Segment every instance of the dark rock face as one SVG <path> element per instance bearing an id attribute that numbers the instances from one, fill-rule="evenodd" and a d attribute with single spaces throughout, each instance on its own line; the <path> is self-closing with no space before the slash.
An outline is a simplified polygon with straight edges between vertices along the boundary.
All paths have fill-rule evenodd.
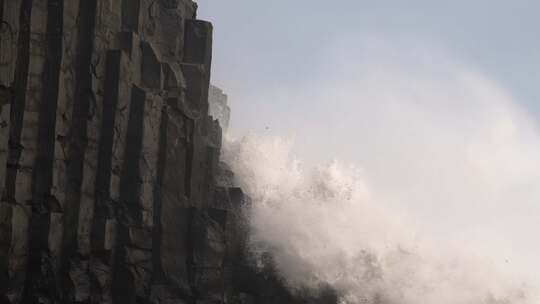
<path id="1" fill-rule="evenodd" d="M 215 119 L 217 119 L 221 126 L 224 131 L 227 131 L 229 125 L 230 117 L 230 109 L 227 103 L 228 97 L 221 89 L 213 85 L 210 85 L 209 94 L 209 114 Z"/>
<path id="2" fill-rule="evenodd" d="M 212 24 L 194 19 L 197 5 L 189 0 L 0 0 L 0 186 L 2 195 L 0 203 L 0 303 L 294 303 L 316 303 L 312 300 L 294 300 L 275 276 L 255 271 L 249 264 L 245 248 L 247 236 L 243 213 L 247 200 L 239 189 L 230 185 L 232 173 L 219 163 L 221 128 L 209 115 L 208 97 L 212 51 Z"/>

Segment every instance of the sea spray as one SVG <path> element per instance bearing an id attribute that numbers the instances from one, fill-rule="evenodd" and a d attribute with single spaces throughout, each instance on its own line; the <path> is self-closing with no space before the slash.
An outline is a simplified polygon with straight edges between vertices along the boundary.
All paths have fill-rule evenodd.
<path id="1" fill-rule="evenodd" d="M 292 291 L 310 289 L 314 291 L 321 285 L 329 285 L 339 293 L 342 303 L 398 304 L 504 304 L 535 303 L 528 288 L 518 279 L 498 273 L 495 266 L 479 257 L 473 257 L 454 248 L 440 248 L 441 243 L 429 243 L 430 237 L 423 238 L 409 221 L 379 202 L 370 190 L 369 181 L 362 177 L 362 170 L 336 162 L 307 169 L 291 156 L 292 141 L 274 137 L 260 137 L 252 135 L 236 140 L 227 140 L 222 157 L 235 172 L 236 183 L 244 189 L 253 201 L 250 217 L 251 232 L 250 247 L 253 253 L 268 252 L 274 261 L 276 269 Z"/>
<path id="2" fill-rule="evenodd" d="M 540 228 L 540 132 L 537 119 L 514 92 L 454 51 L 445 49 L 435 40 L 376 32 L 353 36 L 345 34 L 322 49 L 318 58 L 323 67 L 314 68 L 314 77 L 303 77 L 305 84 L 284 83 L 259 89 L 256 95 L 242 102 L 257 105 L 257 112 L 246 118 L 264 122 L 264 134 L 293 135 L 297 144 L 286 138 L 253 135 L 225 140 L 223 158 L 235 173 L 237 183 L 252 197 L 253 206 L 250 212 L 252 253 L 269 252 L 277 270 L 292 290 L 315 289 L 326 283 L 339 292 L 344 303 L 393 304 L 448 304 L 539 303 L 540 273 L 540 246 L 536 236 Z M 287 107 L 286 111 L 275 112 L 273 104 Z M 327 162 L 335 157 L 342 162 Z"/>

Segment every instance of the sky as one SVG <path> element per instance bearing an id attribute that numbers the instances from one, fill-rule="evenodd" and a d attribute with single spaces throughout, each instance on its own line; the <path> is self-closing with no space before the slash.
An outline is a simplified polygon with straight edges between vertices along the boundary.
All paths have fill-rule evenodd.
<path id="1" fill-rule="evenodd" d="M 264 2 L 244 0 L 219 1 L 215 0 L 200 0 L 199 5 L 199 18 L 210 20 L 215 24 L 213 74 L 213 81 L 229 92 L 233 113 L 232 133 L 241 133 L 248 130 L 280 129 L 280 119 L 261 117 L 263 112 L 274 118 L 286 111 L 301 111 L 288 105 L 263 100 L 261 92 L 282 88 L 297 90 L 308 84 L 313 77 L 324 77 L 325 68 L 337 58 L 320 58 L 318 51 L 334 43 L 337 37 L 347 36 L 352 40 L 366 33 L 383 33 L 396 36 L 412 36 L 437 47 L 441 47 L 481 69 L 513 92 L 533 112 L 540 118 L 540 103 L 536 102 L 540 97 L 537 81 L 540 77 L 540 41 L 537 37 L 540 30 L 537 14 L 540 5 L 538 1 L 471 0 L 439 1 L 412 0 L 408 1 L 360 1 L 354 0 L 337 1 L 277 0 Z"/>
<path id="2" fill-rule="evenodd" d="M 214 50 L 212 82 L 227 92 L 232 110 L 230 136 L 237 137 L 252 134 L 281 137 L 294 142 L 293 152 L 299 160 L 311 166 L 336 160 L 359 169 L 378 202 L 414 221 L 421 231 L 431 231 L 431 237 L 487 255 L 502 269 L 527 275 L 540 287 L 540 242 L 533 237 L 540 229 L 540 157 L 540 94 L 537 81 L 540 77 L 540 1 L 459 0 L 449 1 L 361 1 L 307 1 L 199 0 L 199 17 L 214 23 Z"/>

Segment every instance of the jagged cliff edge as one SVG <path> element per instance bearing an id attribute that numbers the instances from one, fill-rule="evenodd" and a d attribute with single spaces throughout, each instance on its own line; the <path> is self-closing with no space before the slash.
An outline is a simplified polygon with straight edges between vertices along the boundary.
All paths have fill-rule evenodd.
<path id="1" fill-rule="evenodd" d="M 0 185 L 2 196 L 0 204 L 0 303 L 279 303 L 316 301 L 294 299 L 271 271 L 259 272 L 251 266 L 245 250 L 247 230 L 243 214 L 248 201 L 240 189 L 231 185 L 232 174 L 219 160 L 222 128 L 209 115 L 208 97 L 212 54 L 212 24 L 196 19 L 196 3 L 186 0 L 0 0 L 1 31 L 0 55 Z"/>

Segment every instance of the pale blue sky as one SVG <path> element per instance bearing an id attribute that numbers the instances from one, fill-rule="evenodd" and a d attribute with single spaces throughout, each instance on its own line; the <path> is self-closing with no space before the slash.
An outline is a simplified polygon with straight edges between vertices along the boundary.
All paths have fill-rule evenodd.
<path id="1" fill-rule="evenodd" d="M 339 35 L 369 32 L 386 32 L 430 37 L 475 65 L 510 89 L 533 111 L 540 113 L 538 81 L 540 77 L 540 2 L 524 0 L 454 0 L 450 1 L 416 0 L 401 1 L 397 0 L 366 1 L 360 0 L 327 1 L 311 0 L 280 0 L 266 1 L 240 0 L 199 0 L 199 17 L 213 22 L 215 26 L 215 44 L 213 81 L 230 93 L 233 109 L 233 131 L 238 132 L 248 129 L 259 129 L 264 120 L 244 117 L 256 115 L 253 110 L 260 109 L 259 105 L 249 104 L 238 96 L 250 96 L 257 93 L 261 87 L 281 86 L 285 83 L 292 87 L 301 85 L 310 79 L 305 76 L 324 77 L 316 74 L 321 64 L 312 54 Z M 289 105 L 273 104 L 271 108 L 263 106 L 264 111 L 282 111 Z M 331 64 L 333 58 L 328 58 L 326 64 Z"/>

